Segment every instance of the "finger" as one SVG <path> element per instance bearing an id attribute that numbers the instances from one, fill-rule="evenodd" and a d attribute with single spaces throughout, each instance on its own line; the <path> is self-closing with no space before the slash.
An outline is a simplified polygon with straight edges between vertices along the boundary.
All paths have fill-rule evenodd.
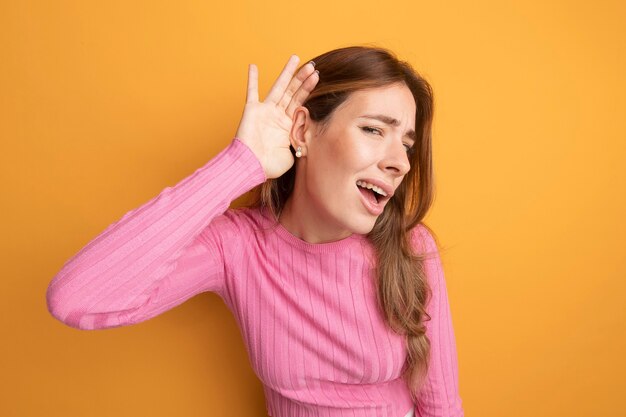
<path id="1" fill-rule="evenodd" d="M 259 99 L 258 94 L 258 70 L 255 64 L 250 64 L 249 66 L 247 86 L 246 102 L 258 102 Z"/>
<path id="2" fill-rule="evenodd" d="M 297 55 L 292 54 L 289 59 L 285 65 L 281 73 L 274 83 L 265 101 L 276 103 L 281 99 L 288 84 L 291 79 L 300 59 Z"/>
<path id="3" fill-rule="evenodd" d="M 284 109 L 289 106 L 293 96 L 303 83 L 315 70 L 314 66 L 310 61 L 303 66 L 291 80 L 284 93 L 283 96 L 278 104 L 278 106 Z"/>
<path id="4" fill-rule="evenodd" d="M 294 95 L 293 98 L 286 109 L 286 114 L 292 119 L 296 108 L 302 105 L 306 99 L 318 83 L 319 79 L 319 73 L 315 71 L 308 76 Z"/>

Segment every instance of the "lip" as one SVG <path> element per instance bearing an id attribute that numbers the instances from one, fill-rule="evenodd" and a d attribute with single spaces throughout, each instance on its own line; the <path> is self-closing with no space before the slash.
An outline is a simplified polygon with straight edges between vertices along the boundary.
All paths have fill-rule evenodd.
<path id="1" fill-rule="evenodd" d="M 393 196 L 394 192 L 394 188 L 388 184 L 381 180 L 376 179 L 372 178 L 361 178 L 356 181 L 364 181 L 372 184 L 382 189 L 387 195 L 388 196 L 383 197 L 381 201 L 385 202 L 391 198 Z"/>
<path id="2" fill-rule="evenodd" d="M 355 182 L 355 187 L 356 187 L 362 202 L 371 214 L 378 216 L 383 212 L 387 202 L 393 195 L 393 189 L 388 185 L 383 182 L 377 180 L 371 179 L 367 179 L 363 178 L 358 181 L 365 181 L 377 186 L 384 190 L 387 194 L 387 196 L 381 196 L 380 200 L 375 204 L 371 203 L 368 199 L 367 200 L 359 189 L 360 188 Z"/>
<path id="3" fill-rule="evenodd" d="M 379 216 L 383 212 L 384 206 L 380 201 L 378 203 L 374 204 L 365 198 L 361 191 L 357 190 L 363 204 L 370 213 L 375 216 Z M 358 190 L 358 188 L 360 187 L 356 186 Z"/>

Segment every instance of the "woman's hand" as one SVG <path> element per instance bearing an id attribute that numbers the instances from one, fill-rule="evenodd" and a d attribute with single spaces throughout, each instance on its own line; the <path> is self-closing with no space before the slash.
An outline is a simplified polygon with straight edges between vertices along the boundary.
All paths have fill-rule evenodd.
<path id="1" fill-rule="evenodd" d="M 249 67 L 246 102 L 242 118 L 235 136 L 247 145 L 256 155 L 264 169 L 267 178 L 277 178 L 290 169 L 294 162 L 294 158 L 290 150 L 290 142 L 289 137 L 293 122 L 294 110 L 304 102 L 319 80 L 319 76 L 310 62 L 303 66 L 295 76 L 293 74 L 299 62 L 298 55 L 292 55 L 287 62 L 279 76 L 274 83 L 265 101 L 259 103 L 258 90 L 258 71 L 256 65 L 250 63 Z"/>

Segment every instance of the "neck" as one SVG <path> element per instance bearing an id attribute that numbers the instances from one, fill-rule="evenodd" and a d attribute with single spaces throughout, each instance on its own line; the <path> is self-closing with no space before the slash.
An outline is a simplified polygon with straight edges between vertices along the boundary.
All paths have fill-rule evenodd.
<path id="1" fill-rule="evenodd" d="M 350 236 L 353 232 L 333 224 L 318 211 L 302 193 L 298 192 L 298 187 L 294 187 L 294 190 L 286 202 L 280 215 L 279 221 L 283 227 L 296 237 L 309 243 L 325 243 L 340 240 Z"/>

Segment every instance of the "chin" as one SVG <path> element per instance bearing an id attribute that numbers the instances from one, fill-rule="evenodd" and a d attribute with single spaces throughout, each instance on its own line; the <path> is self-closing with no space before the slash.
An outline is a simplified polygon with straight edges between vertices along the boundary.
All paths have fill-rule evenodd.
<path id="1" fill-rule="evenodd" d="M 374 228 L 377 218 L 369 215 L 370 219 L 363 219 L 360 221 L 353 223 L 351 228 L 353 233 L 365 235 L 369 233 Z"/>

